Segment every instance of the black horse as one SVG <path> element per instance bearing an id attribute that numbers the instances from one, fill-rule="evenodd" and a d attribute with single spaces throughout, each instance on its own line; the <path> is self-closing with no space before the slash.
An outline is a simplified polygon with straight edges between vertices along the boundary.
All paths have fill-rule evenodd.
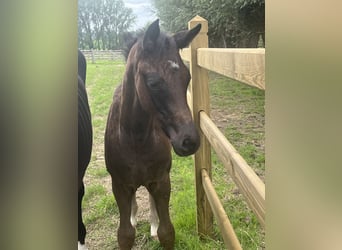
<path id="1" fill-rule="evenodd" d="M 78 51 L 78 243 L 78 249 L 86 249 L 85 245 L 85 241 L 86 229 L 83 222 L 82 217 L 82 210 L 81 206 L 84 193 L 84 187 L 83 178 L 85 174 L 86 169 L 90 161 L 92 148 L 92 131 L 91 116 L 85 84 L 86 76 L 86 60 L 84 56 L 81 51 Z"/>

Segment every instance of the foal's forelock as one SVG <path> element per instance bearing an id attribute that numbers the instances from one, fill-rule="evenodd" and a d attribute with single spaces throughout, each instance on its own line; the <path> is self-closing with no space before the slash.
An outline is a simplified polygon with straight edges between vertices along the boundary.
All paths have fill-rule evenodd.
<path id="1" fill-rule="evenodd" d="M 142 38 L 136 40 L 130 49 L 127 60 L 127 66 L 131 68 L 131 72 L 134 78 L 136 93 L 145 111 L 153 113 L 158 112 L 165 116 L 175 118 L 181 122 L 183 116 L 187 116 L 191 117 L 186 101 L 186 91 L 190 78 L 190 73 L 180 58 L 179 51 L 173 37 L 166 36 L 165 34 L 160 34 L 155 44 L 153 51 L 144 51 Z M 184 113 L 181 117 L 177 114 Z"/>

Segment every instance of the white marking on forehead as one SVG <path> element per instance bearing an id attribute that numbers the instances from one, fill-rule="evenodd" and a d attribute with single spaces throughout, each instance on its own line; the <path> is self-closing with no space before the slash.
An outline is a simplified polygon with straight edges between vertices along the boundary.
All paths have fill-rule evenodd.
<path id="1" fill-rule="evenodd" d="M 169 62 L 172 69 L 179 69 L 179 64 L 171 60 L 168 60 L 168 62 Z"/>

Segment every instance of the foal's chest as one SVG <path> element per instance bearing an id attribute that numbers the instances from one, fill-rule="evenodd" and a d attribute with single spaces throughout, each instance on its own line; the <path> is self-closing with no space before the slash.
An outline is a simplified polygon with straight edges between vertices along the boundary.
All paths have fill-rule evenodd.
<path id="1" fill-rule="evenodd" d="M 117 158 L 113 162 L 111 173 L 128 183 L 135 183 L 141 185 L 152 180 L 158 180 L 162 176 L 169 173 L 171 165 L 171 147 L 169 142 L 163 138 L 152 143 L 143 143 L 145 144 L 134 142 L 124 143 L 120 143 L 120 145 L 116 145 L 114 152 L 112 152 L 112 157 Z"/>

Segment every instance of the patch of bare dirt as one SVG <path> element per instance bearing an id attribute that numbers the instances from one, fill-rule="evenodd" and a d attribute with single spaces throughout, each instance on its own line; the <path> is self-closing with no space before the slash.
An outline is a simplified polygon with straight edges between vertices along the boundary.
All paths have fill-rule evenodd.
<path id="1" fill-rule="evenodd" d="M 138 223 L 141 221 L 149 221 L 149 217 L 150 211 L 149 206 L 150 208 L 149 201 L 149 194 L 146 188 L 144 187 L 139 187 L 136 193 L 136 198 L 138 206 L 137 219 Z"/>
<path id="2" fill-rule="evenodd" d="M 228 122 L 233 120 L 239 117 L 239 115 L 233 113 L 233 114 L 227 111 L 220 109 L 212 109 L 210 114 L 211 118 L 217 127 L 221 130 L 225 129 L 227 126 Z"/>

